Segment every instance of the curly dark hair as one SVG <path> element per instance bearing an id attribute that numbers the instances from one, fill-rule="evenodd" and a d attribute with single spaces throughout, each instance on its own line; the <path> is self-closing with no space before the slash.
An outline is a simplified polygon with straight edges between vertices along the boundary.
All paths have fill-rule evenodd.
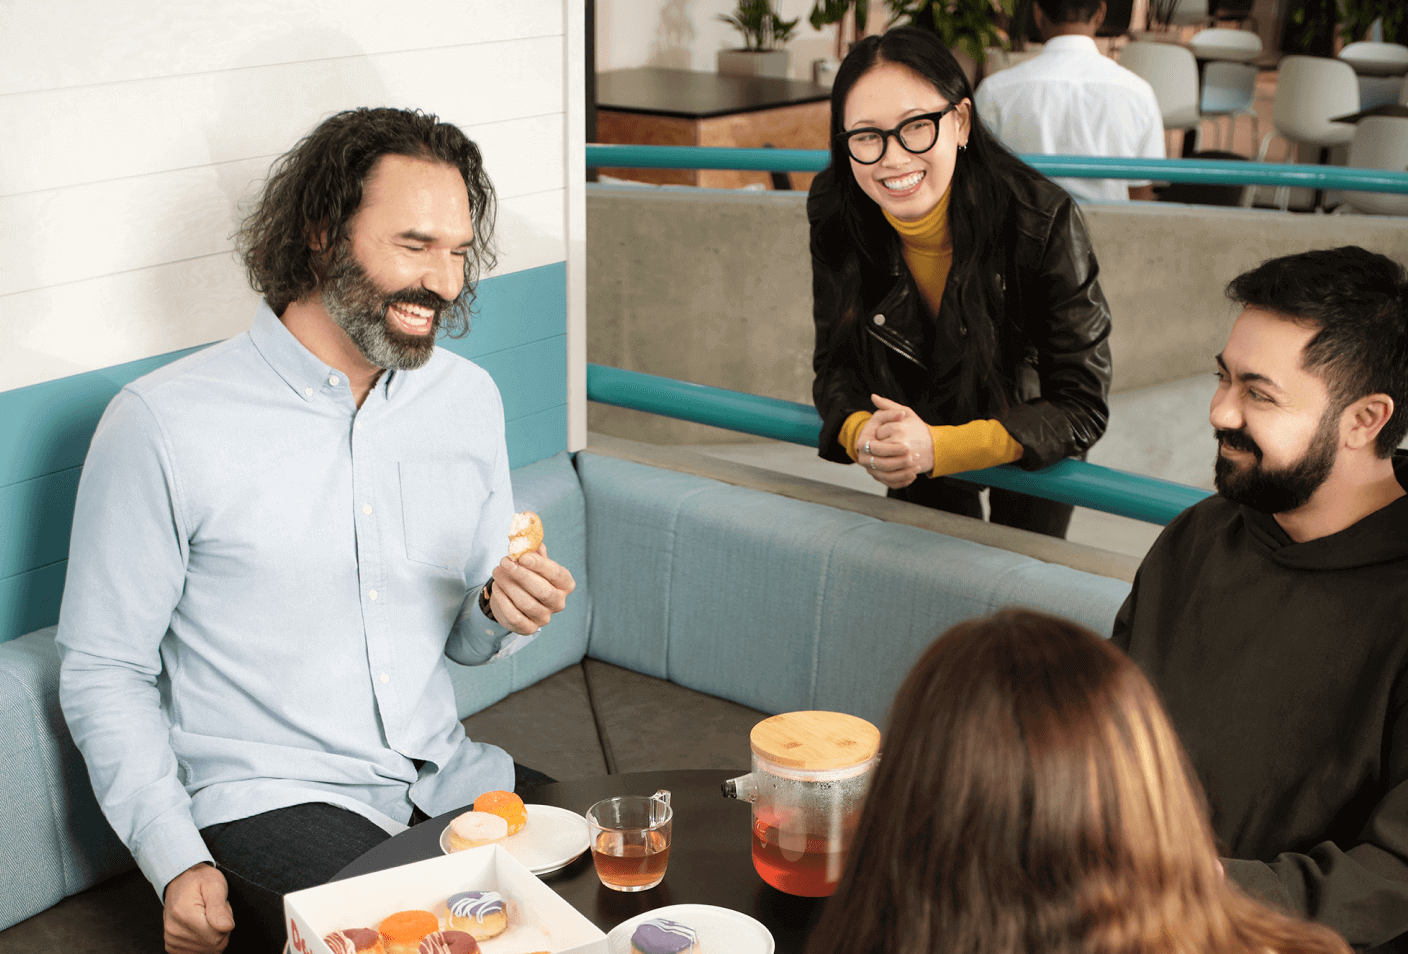
<path id="1" fill-rule="evenodd" d="M 324 249 L 333 249 L 350 239 L 350 223 L 360 204 L 366 179 L 381 156 L 391 154 L 442 162 L 459 170 L 467 189 L 474 234 L 465 262 L 464 288 L 455 306 L 446 312 L 445 327 L 455 338 L 467 333 L 478 278 L 496 262 L 492 241 L 496 209 L 495 192 L 485 172 L 479 148 L 456 127 L 422 111 L 390 108 L 360 108 L 339 112 L 323 122 L 273 165 L 263 191 L 235 237 L 252 287 L 264 296 L 276 314 L 323 284 L 330 256 L 309 246 L 312 234 L 325 234 Z"/>

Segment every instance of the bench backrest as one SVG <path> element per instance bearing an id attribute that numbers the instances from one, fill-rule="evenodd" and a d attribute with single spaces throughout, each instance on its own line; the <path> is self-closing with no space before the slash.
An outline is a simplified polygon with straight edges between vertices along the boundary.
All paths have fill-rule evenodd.
<path id="1" fill-rule="evenodd" d="M 969 541 L 860 514 L 584 451 L 575 458 L 586 505 L 587 549 L 593 604 L 588 655 L 769 712 L 815 709 L 846 711 L 882 725 L 893 693 L 919 653 L 951 624 L 1020 604 L 1065 616 L 1107 635 L 1130 584 Z"/>

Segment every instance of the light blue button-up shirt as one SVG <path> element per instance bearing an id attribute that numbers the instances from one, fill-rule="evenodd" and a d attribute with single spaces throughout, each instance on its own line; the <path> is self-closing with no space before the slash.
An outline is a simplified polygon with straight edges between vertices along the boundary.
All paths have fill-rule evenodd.
<path id="1" fill-rule="evenodd" d="M 414 803 L 431 815 L 465 804 L 484 791 L 514 786 L 512 759 L 498 747 L 469 742 L 459 722 L 444 656 L 473 665 L 506 655 L 528 642 L 486 619 L 477 608 L 477 592 L 505 553 L 513 509 L 500 394 L 486 371 L 440 348 L 421 370 L 383 374 L 359 410 L 344 375 L 315 358 L 263 304 L 249 332 L 177 361 L 129 385 L 110 403 L 94 436 L 80 482 L 58 635 L 63 709 L 109 821 L 160 894 L 173 877 L 210 856 L 198 833 L 202 827 L 308 801 L 339 804 L 393 831 L 408 820 Z"/>

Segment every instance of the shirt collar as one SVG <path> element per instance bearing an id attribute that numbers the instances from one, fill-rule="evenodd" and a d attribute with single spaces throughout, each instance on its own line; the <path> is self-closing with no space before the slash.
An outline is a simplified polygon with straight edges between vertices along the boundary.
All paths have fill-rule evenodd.
<path id="1" fill-rule="evenodd" d="M 283 324 L 265 301 L 261 301 L 250 331 L 250 336 L 256 348 L 269 364 L 300 397 L 307 401 L 312 399 L 328 382 L 329 377 L 334 374 L 341 375 L 310 352 Z"/>
<path id="2" fill-rule="evenodd" d="M 1076 34 L 1067 34 L 1053 37 L 1045 42 L 1042 52 L 1064 53 L 1077 52 L 1101 55 L 1098 47 L 1092 37 Z"/>

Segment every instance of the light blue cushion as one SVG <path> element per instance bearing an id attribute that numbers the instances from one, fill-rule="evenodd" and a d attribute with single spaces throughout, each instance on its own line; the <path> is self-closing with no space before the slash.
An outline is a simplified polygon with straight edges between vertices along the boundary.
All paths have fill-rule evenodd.
<path id="1" fill-rule="evenodd" d="M 934 532 L 587 452 L 577 456 L 578 471 L 587 500 L 589 550 L 596 601 L 588 655 L 769 712 L 820 708 L 853 713 L 882 726 L 895 690 L 919 654 L 949 626 L 1012 605 L 1025 605 L 1075 619 L 1106 635 L 1129 586 L 1125 583 Z"/>
<path id="2" fill-rule="evenodd" d="M 551 558 L 568 568 L 576 583 L 576 590 L 568 597 L 567 604 L 528 646 L 500 661 L 476 667 L 467 667 L 448 661 L 460 719 L 478 711 L 581 660 L 586 653 L 592 599 L 587 585 L 585 511 L 582 492 L 570 457 L 563 451 L 551 457 L 512 471 L 516 511 L 536 511 L 544 523 L 545 544 Z"/>
<path id="3" fill-rule="evenodd" d="M 82 759 L 72 741 L 58 703 L 58 657 L 54 644 L 54 626 L 0 644 L 0 755 L 5 769 L 0 774 L 0 805 L 4 805 L 5 823 L 0 828 L 0 858 L 8 859 L 0 868 L 0 930 L 40 912 L 66 897 L 133 866 L 133 860 L 100 813 Z"/>
<path id="4" fill-rule="evenodd" d="M 593 611 L 588 654 L 595 658 L 659 678 L 669 678 L 667 654 L 672 571 L 676 523 L 681 502 L 716 485 L 714 481 L 583 452 L 576 456 L 577 471 L 586 498 L 587 560 L 592 569 Z"/>

